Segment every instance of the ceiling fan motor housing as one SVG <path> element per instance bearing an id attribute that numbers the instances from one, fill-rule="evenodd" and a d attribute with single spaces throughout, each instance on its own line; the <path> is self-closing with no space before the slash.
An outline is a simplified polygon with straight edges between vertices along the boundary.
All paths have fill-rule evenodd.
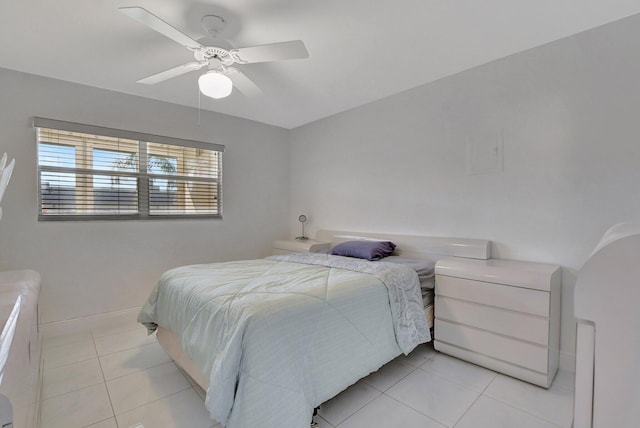
<path id="1" fill-rule="evenodd" d="M 201 20 L 202 25 L 207 33 L 214 37 L 216 37 L 219 33 L 223 31 L 226 26 L 225 20 L 221 17 L 217 15 L 204 15 Z"/>
<path id="2" fill-rule="evenodd" d="M 225 58 L 229 56 L 229 51 L 218 47 L 208 46 L 194 51 L 194 57 L 199 61 L 207 61 L 213 58 L 217 58 L 221 60 L 221 61 Z"/>

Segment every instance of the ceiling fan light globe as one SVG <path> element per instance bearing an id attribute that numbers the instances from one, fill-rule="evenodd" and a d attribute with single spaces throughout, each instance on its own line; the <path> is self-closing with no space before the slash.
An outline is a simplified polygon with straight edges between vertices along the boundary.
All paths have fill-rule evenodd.
<path id="1" fill-rule="evenodd" d="M 231 94 L 233 87 L 233 83 L 229 77 L 214 70 L 212 70 L 199 77 L 198 82 L 199 88 L 203 95 L 216 99 L 224 98 Z"/>

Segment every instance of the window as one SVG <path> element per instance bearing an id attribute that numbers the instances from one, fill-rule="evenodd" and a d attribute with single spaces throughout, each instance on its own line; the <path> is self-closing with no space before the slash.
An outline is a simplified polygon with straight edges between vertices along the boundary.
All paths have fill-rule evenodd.
<path id="1" fill-rule="evenodd" d="M 37 131 L 39 198 L 39 220 L 59 220 L 189 218 L 196 217 L 221 218 L 222 210 L 221 192 L 222 158 L 224 146 L 213 144 L 38 118 L 33 121 Z"/>

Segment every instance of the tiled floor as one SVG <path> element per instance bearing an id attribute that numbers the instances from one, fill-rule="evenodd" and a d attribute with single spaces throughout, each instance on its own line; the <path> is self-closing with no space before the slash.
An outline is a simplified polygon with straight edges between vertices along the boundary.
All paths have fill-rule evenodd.
<path id="1" fill-rule="evenodd" d="M 573 399 L 573 379 L 570 373 L 560 371 L 549 391 L 439 353 L 429 345 L 422 345 L 407 357 L 401 356 L 321 406 L 317 421 L 321 428 L 411 428 L 415 427 L 436 428 L 448 427 L 463 428 L 570 428 Z M 45 339 L 43 348 L 44 368 L 41 416 L 41 428 L 135 428 L 178 428 L 221 427 L 209 419 L 203 400 L 204 392 L 184 376 L 152 337 L 148 337 L 144 328 L 137 324 L 129 322 L 110 327 Z"/>

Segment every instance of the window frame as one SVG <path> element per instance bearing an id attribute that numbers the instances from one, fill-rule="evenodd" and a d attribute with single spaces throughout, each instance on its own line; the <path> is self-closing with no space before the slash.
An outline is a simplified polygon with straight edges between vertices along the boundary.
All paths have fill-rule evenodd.
<path id="1" fill-rule="evenodd" d="M 52 167 L 40 165 L 40 158 L 36 159 L 38 191 L 38 221 L 90 221 L 113 220 L 156 220 L 179 219 L 222 219 L 223 210 L 222 195 L 222 169 L 224 145 L 117 129 L 37 117 L 33 117 L 33 129 L 43 128 L 59 131 L 65 131 L 105 137 L 132 140 L 137 143 L 137 171 L 131 172 L 110 171 L 110 174 L 128 177 L 135 176 L 137 180 L 136 192 L 138 196 L 137 213 L 115 214 L 43 214 L 43 203 L 41 181 L 43 172 L 51 172 L 59 168 L 63 172 L 71 172 L 67 167 Z M 175 180 L 178 187 L 185 187 L 187 183 L 204 183 L 216 186 L 217 213 L 204 213 L 152 214 L 149 183 L 154 179 Z M 179 146 L 191 149 L 217 152 L 216 157 L 217 163 L 216 167 L 211 166 L 212 172 L 217 166 L 217 173 L 210 178 L 188 176 L 186 172 L 168 175 L 149 172 L 148 157 L 154 155 L 155 150 L 148 154 L 148 148 L 153 145 L 160 145 Z M 101 175 L 94 172 L 101 170 L 83 165 L 79 168 L 77 164 L 73 169 L 74 174 Z M 98 143 L 90 149 L 109 150 L 113 151 L 114 147 Z M 179 150 L 172 148 L 166 150 L 175 150 L 177 161 L 181 163 Z M 166 152 L 155 153 L 156 157 L 169 157 Z M 36 145 L 40 145 L 40 140 L 36 131 Z M 82 191 L 82 187 L 76 184 L 74 189 Z M 56 144 L 44 140 L 42 144 Z"/>

